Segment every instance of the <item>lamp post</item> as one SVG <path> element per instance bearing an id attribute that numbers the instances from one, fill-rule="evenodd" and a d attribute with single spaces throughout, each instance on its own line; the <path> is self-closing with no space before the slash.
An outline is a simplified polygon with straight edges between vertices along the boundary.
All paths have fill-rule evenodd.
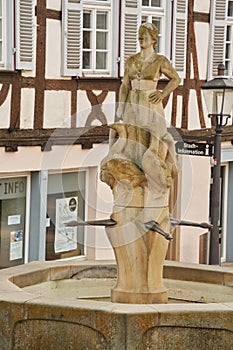
<path id="1" fill-rule="evenodd" d="M 219 226 L 220 214 L 220 187 L 221 165 L 221 136 L 223 129 L 231 115 L 230 115 L 233 103 L 233 80 L 224 76 L 225 66 L 221 63 L 218 67 L 218 76 L 212 80 L 208 81 L 201 86 L 205 100 L 208 112 L 208 117 L 212 119 L 212 124 L 215 128 L 214 147 L 213 179 L 211 201 L 211 222 L 212 226 L 210 234 L 209 264 L 214 265 L 219 265 L 220 260 L 219 251 L 219 234 L 220 230 Z"/>

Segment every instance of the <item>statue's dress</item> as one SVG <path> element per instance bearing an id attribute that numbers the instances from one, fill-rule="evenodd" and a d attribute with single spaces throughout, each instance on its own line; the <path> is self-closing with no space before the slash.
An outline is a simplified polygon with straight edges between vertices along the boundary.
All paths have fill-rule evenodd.
<path id="1" fill-rule="evenodd" d="M 164 165 L 164 169 L 170 169 L 167 173 L 169 179 L 171 172 L 175 170 L 175 158 L 174 143 L 170 134 L 167 130 L 165 117 L 162 102 L 156 104 L 149 101 L 149 95 L 157 89 L 158 82 L 163 72 L 175 72 L 169 61 L 165 56 L 154 53 L 149 59 L 142 59 L 140 53 L 138 53 L 129 57 L 125 64 L 125 72 L 120 93 L 124 90 L 125 98 L 125 102 L 120 106 L 123 123 L 132 126 L 127 128 L 127 142 L 125 146 L 121 151 L 125 156 L 135 162 L 144 172 L 148 173 L 153 163 L 159 158 L 159 165 L 161 168 L 161 161 L 165 161 L 159 154 L 164 152 L 164 147 L 168 149 L 169 156 L 167 158 L 169 165 Z"/>
<path id="2" fill-rule="evenodd" d="M 138 54 L 131 56 L 126 62 L 123 84 L 127 84 L 128 92 L 126 99 L 126 103 L 124 111 L 123 120 L 126 123 L 133 124 L 150 130 L 154 130 L 156 134 L 163 136 L 166 132 L 166 125 L 164 117 L 164 112 L 162 102 L 156 104 L 149 102 L 148 96 L 157 89 L 158 80 L 160 79 L 164 68 L 171 70 L 174 70 L 167 58 L 163 55 L 155 54 L 148 59 L 143 60 L 139 52 Z"/>

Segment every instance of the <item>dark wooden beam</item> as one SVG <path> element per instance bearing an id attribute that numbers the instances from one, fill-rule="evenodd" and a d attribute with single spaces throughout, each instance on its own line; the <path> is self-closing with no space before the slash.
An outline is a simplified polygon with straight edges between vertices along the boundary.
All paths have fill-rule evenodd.
<path id="1" fill-rule="evenodd" d="M 18 146 L 40 146 L 42 150 L 47 151 L 51 150 L 53 145 L 71 145 L 80 144 L 82 148 L 89 149 L 95 144 L 108 142 L 109 134 L 109 129 L 107 125 L 100 126 L 91 127 L 71 128 L 45 129 L 17 129 L 13 130 L 5 129 L 0 129 L 0 147 L 4 147 L 9 151 L 16 151 Z M 183 139 L 185 141 L 191 141 L 200 142 L 204 141 L 213 142 L 215 133 L 214 127 L 210 128 L 193 130 L 188 130 L 180 128 L 168 128 L 168 130 L 172 135 L 176 141 Z M 222 142 L 229 141 L 233 141 L 233 125 L 225 126 L 222 136 Z"/>
<path id="2" fill-rule="evenodd" d="M 35 89 L 35 96 L 34 119 L 34 127 L 39 129 L 43 127 L 44 111 L 45 86 L 45 78 L 46 54 L 45 50 L 46 44 L 46 0 L 40 0 L 37 4 L 37 32 L 36 55 L 36 66 Z"/>
<path id="3" fill-rule="evenodd" d="M 208 13 L 206 13 L 194 11 L 193 14 L 193 18 L 194 22 L 197 22 L 210 23 L 210 14 Z"/>
<path id="4" fill-rule="evenodd" d="M 46 17 L 50 19 L 57 20 L 61 21 L 62 19 L 62 12 L 57 10 L 47 9 L 46 13 Z"/>
<path id="5" fill-rule="evenodd" d="M 12 130 L 6 129 L 0 129 L 0 147 L 7 147 L 9 152 L 12 148 L 12 151 L 16 151 L 18 146 L 41 146 L 42 150 L 51 150 L 53 145 L 67 145 L 80 144 L 84 148 L 91 148 L 94 143 L 102 143 L 108 141 L 109 129 L 107 126 L 98 126 L 96 127 L 68 128 L 48 129 L 16 129 Z"/>

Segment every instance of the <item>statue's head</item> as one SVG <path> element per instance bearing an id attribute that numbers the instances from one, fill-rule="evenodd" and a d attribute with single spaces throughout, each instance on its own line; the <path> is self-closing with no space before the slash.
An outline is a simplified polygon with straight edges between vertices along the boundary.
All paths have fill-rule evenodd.
<path id="1" fill-rule="evenodd" d="M 140 38 L 145 32 L 149 33 L 151 37 L 154 41 L 154 50 L 157 47 L 158 43 L 158 31 L 157 26 L 153 23 L 148 22 L 143 22 L 139 28 L 139 33 L 138 31 L 139 37 Z"/>

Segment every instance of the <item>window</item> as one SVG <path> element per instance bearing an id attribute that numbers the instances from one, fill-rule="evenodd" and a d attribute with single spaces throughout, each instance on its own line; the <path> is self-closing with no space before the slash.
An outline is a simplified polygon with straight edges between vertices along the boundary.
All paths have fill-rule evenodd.
<path id="1" fill-rule="evenodd" d="M 4 17 L 3 16 L 3 7 L 2 0 L 0 2 L 0 65 L 3 66 L 3 36 L 4 28 L 3 21 Z"/>
<path id="2" fill-rule="evenodd" d="M 158 30 L 158 44 L 157 51 L 161 53 L 165 53 L 165 49 L 164 42 L 165 41 L 164 34 L 164 29 L 163 24 L 164 26 L 164 21 L 165 9 L 161 7 L 161 1 L 146 0 L 142 0 L 142 18 L 141 22 L 151 22 L 153 23 L 157 26 Z"/>
<path id="3" fill-rule="evenodd" d="M 89 75 L 110 75 L 112 66 L 111 63 L 112 54 L 114 50 L 114 44 L 117 48 L 117 42 L 110 39 L 112 34 L 112 33 L 117 31 L 112 29 L 114 21 L 112 17 L 113 13 L 112 8 L 117 5 L 117 3 L 109 0 L 85 0 L 81 1 L 67 0 L 63 0 L 62 19 L 63 29 L 62 56 L 63 54 L 62 63 L 62 75 L 77 76 L 82 74 Z"/>
<path id="4" fill-rule="evenodd" d="M 231 0 L 229 0 L 228 3 L 228 17 L 233 17 L 233 1 Z"/>
<path id="5" fill-rule="evenodd" d="M 35 45 L 35 0 L 0 0 L 0 69 L 6 69 L 10 70 L 17 69 L 21 69 L 30 70 L 34 69 Z"/>
<path id="6" fill-rule="evenodd" d="M 161 0 L 142 0 L 142 6 L 158 7 L 162 6 L 161 5 Z"/>
<path id="7" fill-rule="evenodd" d="M 82 66 L 83 70 L 91 71 L 104 70 L 108 70 L 109 63 L 108 59 L 109 43 L 108 45 L 109 37 L 109 19 L 108 21 L 109 13 L 106 11 L 90 10 L 88 11 L 84 10 L 83 15 L 83 51 Z"/>
<path id="8" fill-rule="evenodd" d="M 221 0 L 210 1 L 210 6 L 211 6 L 210 10 L 211 14 L 210 29 L 209 52 L 209 58 L 208 75 L 207 79 L 209 80 L 218 74 L 218 65 L 224 62 L 228 64 L 230 46 L 229 42 L 226 42 L 226 38 L 229 37 L 231 30 L 227 28 L 227 11 L 231 11 L 230 9 L 232 5 L 231 2 L 233 1 Z M 230 6 L 229 10 L 228 9 L 228 3 Z"/>
<path id="9" fill-rule="evenodd" d="M 228 1 L 227 18 L 226 36 L 225 47 L 225 65 L 226 69 L 225 74 L 231 77 L 233 76 L 233 1 Z"/>
<path id="10" fill-rule="evenodd" d="M 10 15 L 14 18 L 13 14 L 12 1 L 7 2 L 3 0 L 1 0 L 0 3 L 0 69 L 14 69 L 13 60 L 13 20 L 12 22 L 12 26 L 9 25 Z"/>
<path id="11" fill-rule="evenodd" d="M 127 57 L 135 53 L 139 50 L 137 35 L 139 25 L 145 21 L 153 22 L 158 26 L 159 36 L 158 51 L 171 59 L 173 65 L 181 77 L 185 77 L 186 55 L 187 15 L 188 1 L 182 0 L 167 1 L 161 0 L 122 0 L 122 11 L 121 36 L 121 75 L 124 75 L 124 64 Z"/>

